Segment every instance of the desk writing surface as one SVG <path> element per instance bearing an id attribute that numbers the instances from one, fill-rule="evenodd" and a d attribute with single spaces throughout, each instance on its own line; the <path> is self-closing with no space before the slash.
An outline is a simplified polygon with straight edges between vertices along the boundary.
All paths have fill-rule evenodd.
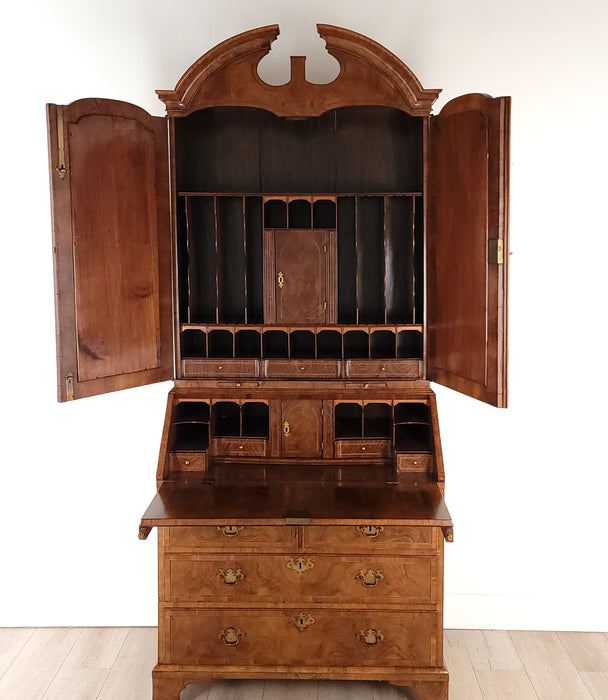
<path id="1" fill-rule="evenodd" d="M 308 483 L 299 481 L 289 482 L 226 482 L 187 484 L 176 482 L 164 482 L 144 515 L 141 524 L 148 527 L 164 526 L 225 524 L 232 520 L 253 525 L 285 524 L 287 518 L 309 518 L 312 524 L 340 524 L 365 523 L 451 527 L 452 521 L 437 483 L 421 480 L 401 479 L 391 483 Z"/>

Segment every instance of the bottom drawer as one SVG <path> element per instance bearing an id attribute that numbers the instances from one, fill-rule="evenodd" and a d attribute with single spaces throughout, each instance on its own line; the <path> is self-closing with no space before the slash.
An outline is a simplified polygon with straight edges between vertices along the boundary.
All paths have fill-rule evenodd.
<path id="1" fill-rule="evenodd" d="M 430 612 L 390 613 L 378 611 L 346 611 L 303 609 L 260 611 L 242 611 L 164 609 L 161 618 L 161 663 L 187 664 L 272 665 L 337 666 L 432 666 L 437 664 L 437 614 Z"/>

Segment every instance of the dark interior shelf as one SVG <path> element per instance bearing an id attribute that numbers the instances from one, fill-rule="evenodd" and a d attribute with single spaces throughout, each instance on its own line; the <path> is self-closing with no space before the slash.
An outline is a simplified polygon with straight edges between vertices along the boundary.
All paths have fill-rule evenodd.
<path id="1" fill-rule="evenodd" d="M 423 254 L 423 120 L 389 107 L 345 107 L 303 120 L 286 120 L 261 109 L 238 107 L 210 107 L 175 121 L 177 200 L 177 245 L 179 313 L 181 323 L 258 325 L 264 323 L 264 297 L 270 292 L 264 284 L 264 229 L 325 229 L 337 232 L 337 322 L 344 324 L 414 324 L 423 322 L 424 263 Z M 196 342 L 182 345 L 188 356 L 202 356 L 203 348 Z M 399 357 L 415 350 L 397 342 Z M 373 347 L 374 358 L 385 352 Z M 352 148 L 353 138 L 357 139 L 357 148 Z"/>
<path id="2" fill-rule="evenodd" d="M 396 451 L 415 452 L 434 452 L 434 441 L 429 406 L 422 403 L 398 403 L 394 405 L 383 402 L 368 403 L 364 405 L 354 402 L 338 402 L 334 409 L 334 431 L 335 439 L 359 439 L 366 438 L 393 439 Z"/>
<path id="3" fill-rule="evenodd" d="M 348 329 L 343 327 L 338 330 L 309 328 L 286 330 L 266 327 L 254 328 L 216 328 L 205 326 L 201 328 L 186 328 L 181 331 L 181 354 L 183 358 L 205 358 L 322 359 L 422 359 L 423 342 L 421 329 Z"/>
<path id="4" fill-rule="evenodd" d="M 261 402 L 245 402 L 241 404 L 229 401 L 219 401 L 213 403 L 211 412 L 212 420 L 212 437 L 232 437 L 269 438 L 269 413 L 268 404 Z"/>

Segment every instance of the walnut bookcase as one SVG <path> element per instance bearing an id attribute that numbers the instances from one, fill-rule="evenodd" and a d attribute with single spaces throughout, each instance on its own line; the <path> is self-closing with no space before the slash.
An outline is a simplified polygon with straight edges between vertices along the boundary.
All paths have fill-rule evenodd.
<path id="1" fill-rule="evenodd" d="M 185 685 L 215 678 L 285 678 L 378 679 L 413 688 L 423 700 L 447 700 L 448 677 L 443 662 L 443 541 L 452 539 L 452 523 L 444 501 L 444 472 L 433 380 L 496 406 L 506 406 L 506 322 L 509 99 L 473 94 L 450 101 L 436 117 L 430 110 L 439 90 L 425 90 L 404 63 L 374 41 L 339 27 L 317 26 L 329 52 L 340 62 L 340 74 L 330 85 L 307 82 L 302 57 L 292 57 L 290 82 L 273 87 L 260 80 L 256 67 L 279 32 L 275 25 L 247 31 L 215 47 L 190 67 L 172 90 L 158 91 L 168 116 L 160 119 L 122 101 L 90 99 L 48 107 L 57 313 L 59 400 L 68 400 L 172 378 L 157 470 L 157 493 L 141 521 L 140 537 L 159 528 L 159 661 L 153 673 L 154 700 L 176 700 Z"/>

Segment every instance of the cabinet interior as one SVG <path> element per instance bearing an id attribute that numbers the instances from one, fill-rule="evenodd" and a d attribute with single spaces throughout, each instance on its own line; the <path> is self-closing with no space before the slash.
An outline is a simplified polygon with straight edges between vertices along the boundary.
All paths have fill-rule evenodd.
<path id="1" fill-rule="evenodd" d="M 318 117 L 288 119 L 257 108 L 212 107 L 174 121 L 177 198 L 176 204 L 180 358 L 291 358 L 295 359 L 422 358 L 422 327 L 424 318 L 423 141 L 423 119 L 389 107 L 353 107 L 334 109 Z M 326 303 L 337 310 L 330 326 L 279 330 L 267 327 L 279 324 L 265 312 L 265 298 L 275 295 L 274 280 L 264 275 L 267 268 L 279 273 L 266 258 L 274 253 L 264 245 L 265 231 L 330 230 L 336 241 L 334 270 L 335 287 L 327 291 Z M 389 328 L 349 328 L 374 325 Z"/>

